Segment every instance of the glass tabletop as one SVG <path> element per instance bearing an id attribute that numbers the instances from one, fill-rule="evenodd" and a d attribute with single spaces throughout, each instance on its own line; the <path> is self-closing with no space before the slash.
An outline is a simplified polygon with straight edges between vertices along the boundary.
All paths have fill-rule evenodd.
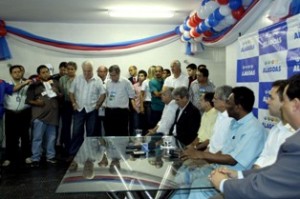
<path id="1" fill-rule="evenodd" d="M 180 144 L 174 137 L 170 136 L 159 137 L 153 136 L 147 136 L 145 137 L 86 137 L 83 143 L 57 189 L 56 192 L 61 193 L 90 192 L 103 192 L 134 191 L 157 190 L 166 190 L 191 188 L 190 182 L 192 178 L 190 170 L 197 168 L 193 163 L 182 162 L 178 156 L 182 149 Z M 208 180 L 206 175 L 203 182 L 198 183 L 195 188 L 210 188 L 212 187 Z"/>

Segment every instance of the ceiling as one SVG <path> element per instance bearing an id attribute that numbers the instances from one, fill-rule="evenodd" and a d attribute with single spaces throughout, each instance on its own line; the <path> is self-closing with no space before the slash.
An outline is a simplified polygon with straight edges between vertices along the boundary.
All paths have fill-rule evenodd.
<path id="1" fill-rule="evenodd" d="M 201 0 L 84 0 L 11 0 L 0 0 L 0 19 L 7 21 L 45 22 L 74 23 L 146 23 L 169 24 L 181 24 L 185 18 L 189 15 L 191 11 L 196 9 L 200 4 Z M 165 19 L 139 19 L 141 18 L 127 19 L 113 18 L 109 16 L 107 10 L 110 9 L 122 6 L 152 6 L 170 9 L 175 11 L 175 15 L 173 18 Z"/>

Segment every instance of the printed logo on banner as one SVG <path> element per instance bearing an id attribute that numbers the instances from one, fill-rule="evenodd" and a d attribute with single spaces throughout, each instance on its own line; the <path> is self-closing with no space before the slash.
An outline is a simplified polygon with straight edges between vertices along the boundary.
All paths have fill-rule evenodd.
<path id="1" fill-rule="evenodd" d="M 279 122 L 279 119 L 275 117 L 273 117 L 269 115 L 269 111 L 267 110 L 259 110 L 258 116 L 260 121 L 261 121 L 263 125 L 266 129 L 270 129 Z"/>
<path id="2" fill-rule="evenodd" d="M 288 78 L 294 75 L 295 74 L 300 73 L 300 48 L 295 48 L 297 49 L 292 49 L 288 50 L 287 57 L 288 76 Z"/>
<path id="3" fill-rule="evenodd" d="M 237 82 L 256 82 L 259 80 L 258 69 L 258 57 L 252 57 L 250 58 L 237 60 Z"/>
<path id="4" fill-rule="evenodd" d="M 272 82 L 260 82 L 259 85 L 259 96 L 258 94 L 259 100 L 259 104 L 258 108 L 263 109 L 268 109 L 267 101 L 270 95 L 269 94 L 272 87 Z"/>
<path id="5" fill-rule="evenodd" d="M 294 21 L 293 21 L 289 23 L 288 22 L 287 39 L 288 47 L 289 49 L 300 48 L 300 24 L 298 20 Z"/>
<path id="6" fill-rule="evenodd" d="M 272 81 L 284 78 L 285 80 L 287 76 L 286 58 L 287 52 L 288 51 L 280 51 L 282 52 L 267 54 L 260 56 L 259 61 L 259 79 L 261 82 Z"/>
<path id="7" fill-rule="evenodd" d="M 256 33 L 255 36 L 249 38 L 249 37 L 245 39 L 246 38 L 239 38 L 240 52 L 240 58 L 243 59 L 251 57 L 258 56 L 258 44 L 257 40 L 258 36 Z"/>
<path id="8" fill-rule="evenodd" d="M 287 48 L 287 26 L 286 22 L 282 22 L 263 29 L 259 31 L 259 54 L 262 55 L 266 54 L 280 51 L 288 49 Z"/>

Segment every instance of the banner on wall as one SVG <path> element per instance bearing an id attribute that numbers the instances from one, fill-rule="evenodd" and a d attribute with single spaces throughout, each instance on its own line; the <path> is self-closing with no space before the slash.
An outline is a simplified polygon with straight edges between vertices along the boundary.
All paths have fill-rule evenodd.
<path id="1" fill-rule="evenodd" d="M 253 33 L 248 34 L 238 39 L 239 47 L 237 65 L 237 86 L 246 86 L 254 91 L 256 98 L 253 112 L 263 124 L 268 129 L 272 128 L 278 121 L 278 119 L 270 116 L 268 112 L 268 106 L 266 102 L 268 98 L 272 83 L 276 80 L 282 79 L 286 79 L 295 74 L 300 72 L 300 15 L 297 15 L 286 20 L 265 28 Z"/>

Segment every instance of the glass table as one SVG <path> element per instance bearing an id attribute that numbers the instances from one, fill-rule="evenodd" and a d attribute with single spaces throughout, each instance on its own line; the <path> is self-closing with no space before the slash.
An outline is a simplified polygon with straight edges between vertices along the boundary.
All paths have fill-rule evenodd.
<path id="1" fill-rule="evenodd" d="M 148 137 L 86 137 L 83 143 L 66 173 L 56 191 L 58 193 L 106 192 L 114 197 L 116 192 L 123 192 L 127 193 L 127 198 L 134 198 L 132 192 L 143 191 L 152 198 L 147 192 L 152 190 L 158 191 L 155 198 L 160 198 L 162 191 L 182 189 L 190 189 L 190 186 L 185 185 L 186 174 L 182 173 L 180 168 L 185 164 L 180 160 L 179 155 L 182 149 L 180 143 L 173 137 L 169 136 L 159 137 L 154 136 Z M 213 186 L 204 183 L 203 185 L 200 185 L 196 188 L 210 188 Z"/>

